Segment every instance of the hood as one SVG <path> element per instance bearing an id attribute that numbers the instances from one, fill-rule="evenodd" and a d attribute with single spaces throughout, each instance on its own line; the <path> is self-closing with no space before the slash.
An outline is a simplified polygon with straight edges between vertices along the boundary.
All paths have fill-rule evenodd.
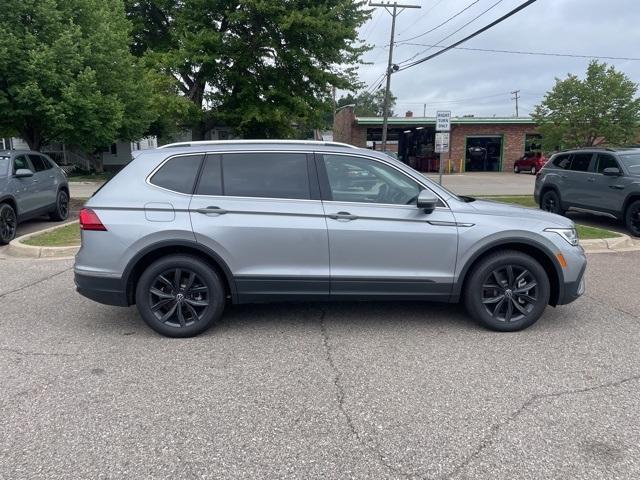
<path id="1" fill-rule="evenodd" d="M 524 220 L 534 221 L 549 224 L 549 226 L 570 227 L 574 227 L 574 221 L 562 216 L 537 209 L 488 200 L 476 200 L 468 204 L 468 205 L 481 214 L 502 216 L 520 218 Z"/>

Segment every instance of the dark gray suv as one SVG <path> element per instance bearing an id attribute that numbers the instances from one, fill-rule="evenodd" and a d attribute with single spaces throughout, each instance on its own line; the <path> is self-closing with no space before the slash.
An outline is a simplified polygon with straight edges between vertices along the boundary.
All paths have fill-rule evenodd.
<path id="1" fill-rule="evenodd" d="M 631 234 L 640 237 L 640 148 L 593 148 L 566 151 L 555 154 L 543 168 L 536 179 L 534 195 L 537 202 L 543 210 L 562 215 L 569 209 L 575 209 L 607 214 L 623 221 Z"/>
<path id="2" fill-rule="evenodd" d="M 69 191 L 67 179 L 63 170 L 59 167 L 47 156 L 39 152 L 18 150 L 0 151 L 0 244 L 7 244 L 16 236 L 17 223 L 40 215 L 49 214 L 52 220 L 59 221 L 65 220 L 68 216 L 69 198 Z"/>

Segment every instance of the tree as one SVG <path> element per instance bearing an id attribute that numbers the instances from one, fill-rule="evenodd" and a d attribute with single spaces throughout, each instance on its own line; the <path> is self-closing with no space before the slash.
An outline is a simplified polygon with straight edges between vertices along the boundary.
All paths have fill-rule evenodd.
<path id="1" fill-rule="evenodd" d="M 384 90 L 380 89 L 374 93 L 370 93 L 365 90 L 356 96 L 349 94 L 339 99 L 337 103 L 339 107 L 352 104 L 355 104 L 355 114 L 358 116 L 383 116 L 384 112 Z M 394 115 L 393 109 L 395 106 L 397 98 L 390 92 L 389 103 L 389 117 Z"/>
<path id="2" fill-rule="evenodd" d="M 588 66 L 586 77 L 582 80 L 571 74 L 564 80 L 556 79 L 556 84 L 545 96 L 541 104 L 536 107 L 532 116 L 539 126 L 539 130 L 543 137 L 543 148 L 548 151 L 557 148 L 572 148 L 597 145 L 605 142 L 611 145 L 621 145 L 631 141 L 637 136 L 640 119 L 640 99 L 636 98 L 638 86 L 623 73 L 604 63 L 593 61 Z"/>
<path id="3" fill-rule="evenodd" d="M 134 26 L 133 53 L 153 60 L 160 70 L 174 78 L 182 94 L 192 103 L 187 122 L 191 127 L 193 139 L 202 139 L 207 131 L 217 124 L 226 124 L 245 137 L 277 137 L 293 135 L 293 124 L 320 125 L 334 86 L 343 90 L 356 87 L 355 67 L 365 47 L 357 46 L 357 30 L 370 15 L 363 0 L 193 0 L 126 0 L 127 13 Z"/>
<path id="4" fill-rule="evenodd" d="M 4 0 L 0 25 L 0 132 L 7 134 L 18 134 L 35 150 L 52 141 L 60 141 L 91 149 L 110 144 L 116 139 L 139 139 L 153 119 L 154 112 L 149 108 L 151 100 L 148 75 L 129 51 L 129 23 L 126 18 L 122 0 Z"/>

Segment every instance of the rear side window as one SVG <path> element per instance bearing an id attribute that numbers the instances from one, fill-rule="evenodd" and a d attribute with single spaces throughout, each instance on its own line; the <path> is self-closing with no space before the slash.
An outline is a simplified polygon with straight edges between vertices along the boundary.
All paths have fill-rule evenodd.
<path id="1" fill-rule="evenodd" d="M 553 161 L 553 165 L 559 168 L 564 169 L 568 169 L 570 165 L 570 155 L 568 154 L 564 154 L 562 155 L 558 155 Z"/>
<path id="2" fill-rule="evenodd" d="M 620 168 L 616 160 L 613 156 L 606 154 L 597 154 L 597 165 L 596 169 L 597 173 L 603 173 L 604 169 L 609 168 Z"/>
<path id="3" fill-rule="evenodd" d="M 33 166 L 35 170 L 35 172 L 40 172 L 48 169 L 52 167 L 51 166 L 47 160 L 43 157 L 39 155 L 31 154 L 30 153 L 29 157 Z"/>
<path id="4" fill-rule="evenodd" d="M 306 154 L 294 153 L 238 153 L 223 155 L 222 164 L 224 195 L 232 196 L 302 199 L 311 199 Z"/>
<path id="5" fill-rule="evenodd" d="M 150 181 L 154 185 L 177 192 L 188 194 L 193 193 L 194 186 L 198 173 L 203 155 L 190 155 L 186 156 L 174 157 L 163 164 L 161 168 L 153 175 Z"/>
<path id="6" fill-rule="evenodd" d="M 205 162 L 196 193 L 200 195 L 223 195 L 222 184 L 221 155 L 208 155 L 205 160 Z"/>
<path id="7" fill-rule="evenodd" d="M 592 153 L 577 153 L 573 155 L 571 162 L 570 170 L 574 171 L 578 171 L 585 172 L 589 171 L 589 168 L 593 155 Z"/>

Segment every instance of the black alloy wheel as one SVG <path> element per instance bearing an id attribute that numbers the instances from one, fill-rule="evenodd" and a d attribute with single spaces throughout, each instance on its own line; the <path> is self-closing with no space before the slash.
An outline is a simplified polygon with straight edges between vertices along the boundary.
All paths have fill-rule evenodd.
<path id="1" fill-rule="evenodd" d="M 516 265 L 506 265 L 490 272 L 482 287 L 482 302 L 486 310 L 494 319 L 504 322 L 515 322 L 521 320 L 533 310 L 538 300 L 537 281 L 531 272 L 526 268 Z"/>
<path id="2" fill-rule="evenodd" d="M 56 206 L 54 210 L 50 215 L 50 218 L 55 221 L 63 221 L 67 219 L 69 214 L 69 197 L 65 190 L 60 190 L 57 195 Z"/>
<path id="3" fill-rule="evenodd" d="M 17 227 L 17 220 L 16 213 L 10 205 L 6 204 L 0 204 L 0 244 L 5 245 L 15 238 Z"/>
<path id="4" fill-rule="evenodd" d="M 536 174 L 536 170 L 535 166 L 532 166 L 530 172 L 533 176 L 534 175 Z"/>
<path id="5" fill-rule="evenodd" d="M 637 200 L 630 204 L 626 211 L 625 220 L 626 225 L 629 231 L 633 236 L 640 237 L 640 200 Z"/>
<path id="6" fill-rule="evenodd" d="M 553 190 L 548 190 L 543 194 L 541 199 L 540 204 L 541 209 L 551 213 L 562 215 L 564 214 L 558 194 Z"/>
<path id="7" fill-rule="evenodd" d="M 177 254 L 160 258 L 146 268 L 137 281 L 135 295 L 137 307 L 143 320 L 154 330 L 168 337 L 190 337 L 200 334 L 209 328 L 221 317 L 226 301 L 224 284 L 216 271 L 203 259 L 186 254 Z"/>
<path id="8" fill-rule="evenodd" d="M 520 169 L 518 165 L 515 165 L 514 168 L 514 173 L 518 174 L 520 171 Z"/>
<path id="9" fill-rule="evenodd" d="M 209 304 L 209 289 L 196 273 L 187 269 L 175 268 L 162 273 L 155 278 L 148 292 L 151 310 L 160 322 L 173 327 L 188 327 L 201 320 Z"/>

